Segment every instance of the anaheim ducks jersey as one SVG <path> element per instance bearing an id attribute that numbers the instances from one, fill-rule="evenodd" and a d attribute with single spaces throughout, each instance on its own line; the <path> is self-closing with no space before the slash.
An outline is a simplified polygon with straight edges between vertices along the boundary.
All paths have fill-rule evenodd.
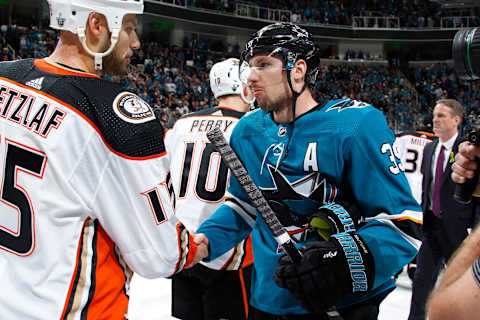
<path id="1" fill-rule="evenodd" d="M 422 184 L 423 176 L 421 172 L 421 165 L 423 157 L 423 150 L 426 144 L 432 141 L 434 137 L 434 134 L 421 131 L 402 133 L 397 136 L 394 144 L 405 170 L 405 173 L 414 197 L 420 205 L 421 202 Z"/>
<path id="2" fill-rule="evenodd" d="M 235 125 L 244 114 L 226 107 L 216 107 L 189 114 L 179 119 L 171 130 L 166 133 L 165 142 L 171 165 L 171 174 L 174 190 L 177 197 L 176 204 L 176 215 L 189 230 L 196 230 L 224 201 L 224 195 L 229 183 L 229 171 L 227 167 L 221 160 L 220 155 L 209 141 L 206 135 L 207 132 L 216 127 L 221 129 L 228 140 Z M 253 261 L 251 250 L 251 241 L 249 237 L 247 241 L 242 241 L 233 248 L 212 261 L 200 262 L 211 269 L 222 270 L 233 270 L 250 265 Z M 253 226 L 255 217 L 247 214 L 243 217 L 246 222 Z"/>
<path id="3" fill-rule="evenodd" d="M 127 310 L 128 298 L 128 284 L 133 271 L 147 277 L 169 276 L 180 270 L 191 261 L 196 251 L 193 245 L 189 252 L 190 237 L 174 215 L 174 202 L 163 139 L 163 130 L 149 106 L 135 95 L 123 91 L 121 86 L 103 80 L 94 75 L 75 71 L 47 61 L 49 60 L 28 60 L 0 63 L 0 145 L 2 178 L 0 212 L 0 314 L 2 319 L 123 319 Z"/>
<path id="4" fill-rule="evenodd" d="M 237 124 L 230 138 L 230 144 L 239 157 L 254 182 L 263 193 L 279 220 L 300 248 L 309 242 L 319 240 L 317 233 L 309 224 L 310 217 L 325 203 L 335 201 L 339 196 L 356 200 L 361 210 L 361 216 L 354 216 L 361 226 L 357 231 L 365 241 L 375 260 L 375 276 L 373 286 L 363 295 L 345 297 L 338 303 L 339 308 L 359 303 L 387 293 L 394 287 L 393 276 L 416 255 L 420 242 L 418 238 L 421 226 L 422 212 L 412 195 L 400 163 L 393 149 L 394 136 L 381 112 L 368 104 L 348 99 L 341 99 L 327 102 L 314 108 L 297 118 L 294 123 L 282 124 L 276 123 L 269 112 L 256 110 L 245 115 Z M 253 228 L 238 218 L 246 212 L 255 211 L 242 187 L 235 179 L 231 179 L 226 203 L 198 228 L 197 233 L 204 233 L 209 240 L 209 258 L 215 258 L 240 239 L 251 233 L 254 256 L 254 272 L 252 277 L 250 305 L 260 310 L 279 315 L 302 314 L 306 312 L 289 291 L 278 287 L 273 280 L 278 260 L 285 253 L 273 236 L 265 220 L 258 214 Z"/>

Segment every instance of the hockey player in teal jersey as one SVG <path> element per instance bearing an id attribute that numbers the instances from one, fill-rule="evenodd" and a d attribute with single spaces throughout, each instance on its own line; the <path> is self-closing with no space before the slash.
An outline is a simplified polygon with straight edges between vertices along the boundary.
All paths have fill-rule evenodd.
<path id="1" fill-rule="evenodd" d="M 344 319 L 377 319 L 379 302 L 395 287 L 391 277 L 415 256 L 419 243 L 416 237 L 421 223 L 421 210 L 412 195 L 400 162 L 392 147 L 395 138 L 380 111 L 365 103 L 348 99 L 334 100 L 320 106 L 314 99 L 309 86 L 314 85 L 319 65 L 319 56 L 311 35 L 303 29 L 288 22 L 268 25 L 254 34 L 241 57 L 249 66 L 241 69 L 241 78 L 248 81 L 260 108 L 244 116 L 238 123 L 231 136 L 231 145 L 280 220 L 303 253 L 300 263 L 291 263 L 277 243 L 262 217 L 258 215 L 254 226 L 245 223 L 241 216 L 255 210 L 237 181 L 232 177 L 225 202 L 197 231 L 196 240 L 209 245 L 209 260 L 218 257 L 252 232 L 252 244 L 254 256 L 254 271 L 252 279 L 249 319 L 320 319 L 328 307 L 335 305 Z M 327 204 L 341 199 L 354 203 L 356 207 Z"/>

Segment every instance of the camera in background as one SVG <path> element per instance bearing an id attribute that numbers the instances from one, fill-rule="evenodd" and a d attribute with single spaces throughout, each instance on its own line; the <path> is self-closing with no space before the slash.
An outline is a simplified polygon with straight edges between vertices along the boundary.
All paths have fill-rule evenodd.
<path id="1" fill-rule="evenodd" d="M 455 70 L 460 78 L 466 80 L 475 80 L 480 79 L 480 28 L 474 28 L 470 29 L 462 29 L 457 32 L 454 38 L 452 46 L 452 51 Z"/>

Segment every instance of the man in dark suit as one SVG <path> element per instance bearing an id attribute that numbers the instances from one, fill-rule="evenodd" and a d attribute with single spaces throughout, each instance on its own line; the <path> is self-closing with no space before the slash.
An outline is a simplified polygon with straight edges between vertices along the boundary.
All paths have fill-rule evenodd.
<path id="1" fill-rule="evenodd" d="M 421 170 L 423 175 L 422 186 L 423 234 L 422 244 L 417 257 L 417 269 L 415 273 L 412 290 L 412 296 L 409 320 L 425 319 L 427 297 L 435 285 L 439 272 L 444 264 L 449 260 L 451 256 L 468 234 L 467 229 L 472 227 L 475 217 L 476 206 L 472 204 L 465 205 L 457 202 L 453 197 L 455 185 L 450 176 L 452 171 L 451 167 L 460 142 L 466 140 L 459 136 L 458 129 L 462 119 L 463 108 L 457 100 L 445 99 L 437 101 L 433 114 L 433 131 L 438 139 L 426 145 L 424 149 Z"/>

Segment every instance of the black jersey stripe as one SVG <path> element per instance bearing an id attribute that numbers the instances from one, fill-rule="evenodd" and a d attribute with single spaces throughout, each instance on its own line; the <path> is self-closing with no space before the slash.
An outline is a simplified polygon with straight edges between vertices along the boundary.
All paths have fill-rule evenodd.
<path id="1" fill-rule="evenodd" d="M 398 228 L 404 233 L 411 237 L 415 238 L 416 239 L 421 239 L 422 235 L 422 225 L 416 222 L 409 219 L 404 219 L 402 220 L 392 220 L 393 224 Z"/>
<path id="2" fill-rule="evenodd" d="M 221 112 L 221 115 L 217 115 L 220 117 L 233 117 L 239 119 L 245 114 L 244 112 L 240 112 L 229 108 L 221 107 L 212 107 L 214 108 L 210 108 L 202 110 L 187 114 L 181 117 L 179 120 L 192 117 L 199 116 L 203 117 L 204 116 L 218 116 L 213 114 L 219 111 Z"/>
<path id="3" fill-rule="evenodd" d="M 88 299 L 86 303 L 81 312 L 81 320 L 86 320 L 87 319 L 89 307 L 93 299 L 95 293 L 96 285 L 96 275 L 98 256 L 97 246 L 98 234 L 98 228 L 99 224 L 98 220 L 95 220 L 93 230 L 94 228 L 94 233 L 92 241 L 92 256 L 90 266 L 91 264 L 90 279 L 90 286 L 88 295 Z"/>
<path id="4" fill-rule="evenodd" d="M 74 279 L 75 279 L 68 299 L 68 304 L 64 314 L 63 320 L 67 320 L 69 316 L 72 311 L 73 304 L 75 300 L 75 297 L 77 292 L 78 284 L 80 277 L 83 264 L 82 258 L 85 238 L 85 231 L 88 227 L 88 219 L 87 221 L 83 227 L 79 244 L 80 247 L 78 251 L 77 260 L 78 261 Z"/>

